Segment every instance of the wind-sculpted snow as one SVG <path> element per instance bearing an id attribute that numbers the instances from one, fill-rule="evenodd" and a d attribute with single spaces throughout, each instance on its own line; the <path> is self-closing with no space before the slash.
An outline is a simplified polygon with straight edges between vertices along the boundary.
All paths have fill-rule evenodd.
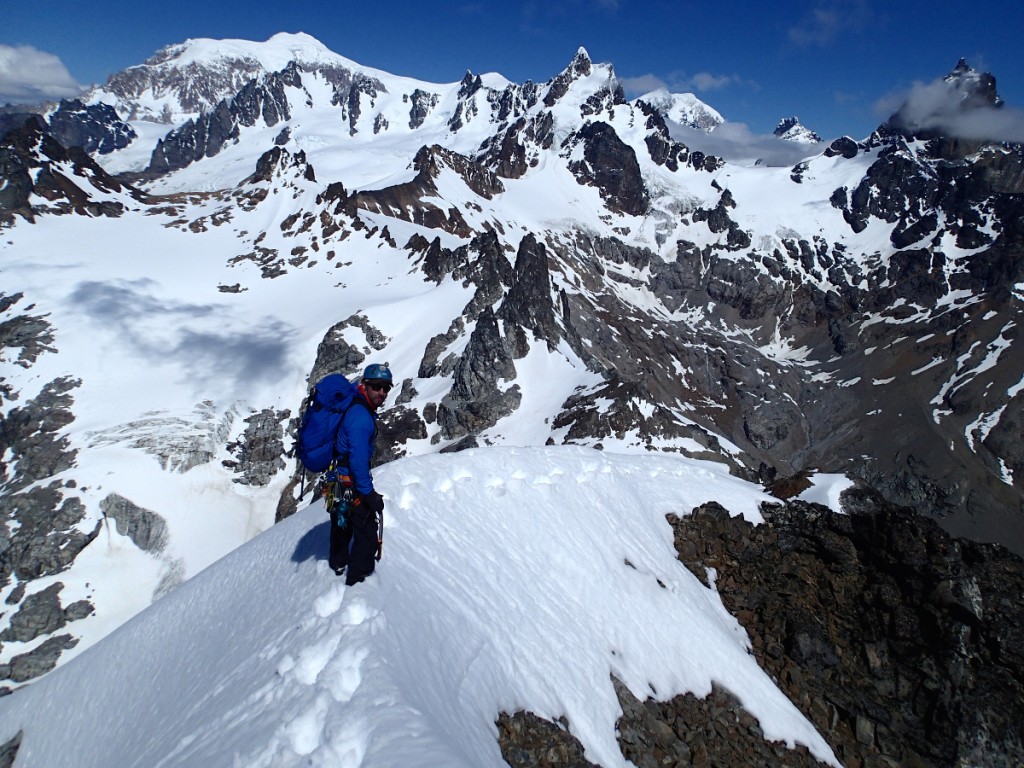
<path id="1" fill-rule="evenodd" d="M 603 766 L 626 766 L 616 742 L 615 723 L 620 712 L 611 676 L 621 679 L 636 696 L 666 699 L 687 690 L 704 697 L 714 681 L 737 696 L 771 740 L 805 744 L 819 759 L 837 766 L 830 748 L 757 666 L 744 632 L 709 590 L 677 560 L 667 513 L 683 514 L 711 497 L 752 521 L 765 494 L 710 465 L 666 457 L 624 457 L 581 448 L 515 449 L 486 449 L 397 461 L 378 470 L 378 485 L 387 500 L 382 562 L 367 582 L 348 588 L 326 566 L 327 519 L 320 504 L 307 508 L 238 550 L 167 596 L 83 656 L 16 695 L 0 700 L 0 743 L 23 731 L 18 760 L 25 765 L 64 765 L 72 755 L 77 766 L 313 765 L 390 766 L 503 766 L 494 723 L 499 713 L 524 707 L 549 719 L 564 716 L 591 760 Z"/>

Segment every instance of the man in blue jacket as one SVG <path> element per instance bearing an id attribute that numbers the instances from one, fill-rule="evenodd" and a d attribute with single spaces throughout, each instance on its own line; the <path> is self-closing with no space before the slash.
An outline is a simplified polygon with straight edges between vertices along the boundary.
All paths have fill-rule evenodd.
<path id="1" fill-rule="evenodd" d="M 335 450 L 339 475 L 348 475 L 354 482 L 354 499 L 346 511 L 332 510 L 329 559 L 329 566 L 339 575 L 347 569 L 346 584 L 352 585 L 362 581 L 373 572 L 378 551 L 378 526 L 384 505 L 382 496 L 375 490 L 370 467 L 375 450 L 377 410 L 384 402 L 393 385 L 392 374 L 387 363 L 369 365 L 365 370 L 359 386 L 359 395 L 345 414 L 337 435 Z M 338 526 L 337 514 L 344 514 L 344 523 Z"/>

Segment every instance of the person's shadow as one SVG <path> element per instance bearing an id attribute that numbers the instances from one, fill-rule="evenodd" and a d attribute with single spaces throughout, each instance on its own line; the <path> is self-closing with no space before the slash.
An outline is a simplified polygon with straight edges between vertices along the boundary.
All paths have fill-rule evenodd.
<path id="1" fill-rule="evenodd" d="M 300 563 L 310 560 L 328 560 L 329 546 L 330 521 L 329 519 L 308 530 L 297 543 L 292 556 L 293 562 Z"/>

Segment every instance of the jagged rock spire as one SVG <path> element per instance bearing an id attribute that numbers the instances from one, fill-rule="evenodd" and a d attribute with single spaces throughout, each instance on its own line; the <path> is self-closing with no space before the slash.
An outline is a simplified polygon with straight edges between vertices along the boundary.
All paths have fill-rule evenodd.
<path id="1" fill-rule="evenodd" d="M 809 143 L 817 143 L 822 141 L 822 138 L 815 132 L 802 125 L 797 116 L 791 116 L 780 120 L 772 135 L 781 139 Z"/>
<path id="2" fill-rule="evenodd" d="M 896 112 L 880 127 L 878 134 L 883 137 L 887 135 L 900 135 L 910 138 L 929 139 L 943 137 L 982 140 L 994 137 L 979 135 L 979 120 L 972 120 L 968 126 L 964 120 L 974 112 L 1002 108 L 1003 102 L 997 93 L 995 77 L 989 73 L 980 72 L 969 66 L 964 58 L 960 58 L 955 67 L 943 78 L 924 85 L 916 85 Z"/>
<path id="3" fill-rule="evenodd" d="M 967 109 L 981 106 L 1002 107 L 1004 102 L 997 94 L 995 77 L 991 73 L 980 72 L 969 66 L 964 58 L 960 58 L 956 66 L 943 78 L 944 82 L 950 85 L 953 89 L 962 94 L 963 108 Z"/>

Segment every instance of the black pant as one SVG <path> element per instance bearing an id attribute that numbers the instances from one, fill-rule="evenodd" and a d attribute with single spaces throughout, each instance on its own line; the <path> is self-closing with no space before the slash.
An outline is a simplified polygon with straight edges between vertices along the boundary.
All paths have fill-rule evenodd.
<path id="1" fill-rule="evenodd" d="M 337 511 L 332 509 L 329 556 L 329 566 L 336 571 L 348 565 L 345 584 L 351 585 L 361 582 L 374 571 L 378 541 L 377 517 L 362 505 L 358 505 L 347 513 L 344 526 L 338 526 Z"/>

